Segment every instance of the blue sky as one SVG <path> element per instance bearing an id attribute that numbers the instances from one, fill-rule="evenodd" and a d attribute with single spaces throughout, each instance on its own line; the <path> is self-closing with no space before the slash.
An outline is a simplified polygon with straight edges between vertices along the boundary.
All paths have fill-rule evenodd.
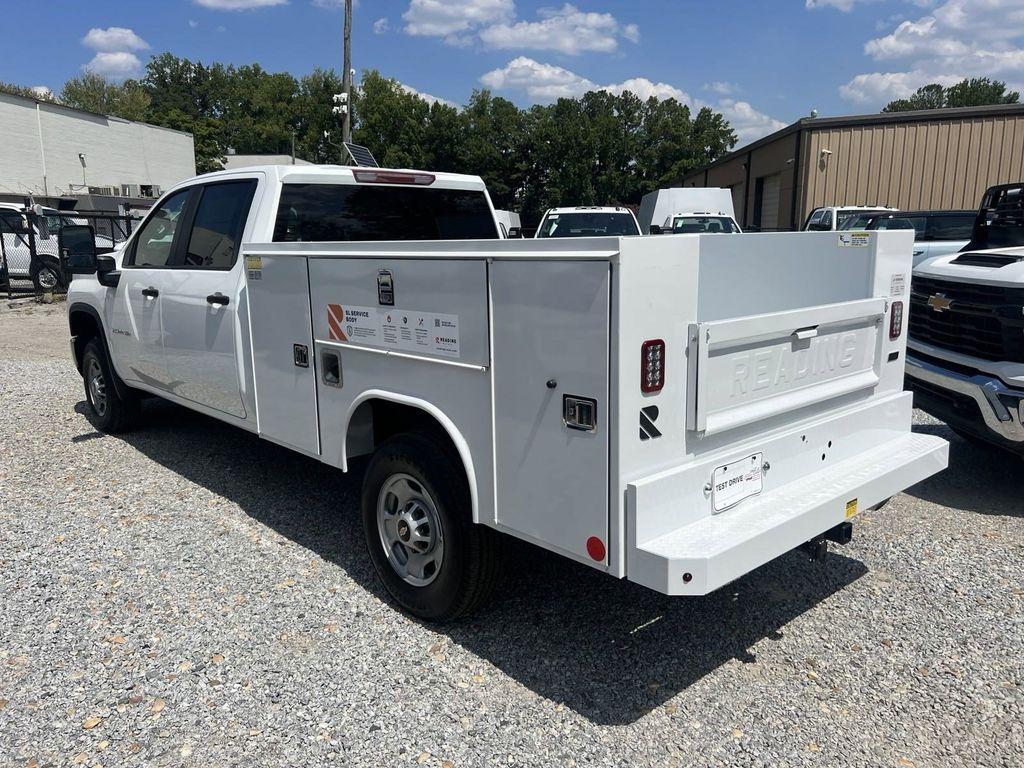
<path id="1" fill-rule="evenodd" d="M 487 87 L 523 106 L 597 88 L 676 98 L 722 110 L 746 142 L 818 109 L 822 115 L 870 112 L 928 82 L 951 83 L 965 76 L 995 76 L 1019 88 L 1024 82 L 1024 0 L 643 0 L 356 0 L 353 63 L 356 69 L 375 68 L 421 93 L 460 105 L 475 88 Z M 5 3 L 5 34 L 0 80 L 58 90 L 64 81 L 88 68 L 114 78 L 137 75 L 150 55 L 168 50 L 179 56 L 239 64 L 257 62 L 270 71 L 286 70 L 300 76 L 318 66 L 340 69 L 342 20 L 337 0 L 36 0 L 32 3 Z"/>

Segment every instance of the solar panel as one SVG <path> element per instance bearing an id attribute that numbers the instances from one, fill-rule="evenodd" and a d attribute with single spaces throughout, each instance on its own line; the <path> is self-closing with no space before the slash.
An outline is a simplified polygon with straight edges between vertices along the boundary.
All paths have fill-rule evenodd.
<path id="1" fill-rule="evenodd" d="M 367 147 L 348 142 L 344 142 L 344 146 L 356 166 L 365 167 L 379 167 L 379 165 Z"/>

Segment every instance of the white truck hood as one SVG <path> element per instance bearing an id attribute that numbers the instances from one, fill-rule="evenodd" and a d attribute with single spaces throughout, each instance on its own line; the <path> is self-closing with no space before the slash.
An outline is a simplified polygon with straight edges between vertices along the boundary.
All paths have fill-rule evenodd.
<path id="1" fill-rule="evenodd" d="M 925 260 L 913 270 L 914 275 L 935 278 L 993 285 L 1024 287 L 1024 247 L 1014 247 L 953 253 L 935 257 Z M 987 265 L 956 263 L 952 262 L 973 254 L 983 256 L 987 255 L 1002 256 L 1017 259 L 1008 263 Z"/>

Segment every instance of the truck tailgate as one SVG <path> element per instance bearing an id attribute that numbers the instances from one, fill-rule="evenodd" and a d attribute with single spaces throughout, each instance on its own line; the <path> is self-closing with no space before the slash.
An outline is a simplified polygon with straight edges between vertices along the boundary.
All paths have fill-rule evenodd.
<path id="1" fill-rule="evenodd" d="M 880 336 L 887 307 L 886 299 L 871 298 L 787 311 L 693 324 L 689 335 L 689 367 L 687 428 L 709 435 L 874 386 L 880 381 Z"/>

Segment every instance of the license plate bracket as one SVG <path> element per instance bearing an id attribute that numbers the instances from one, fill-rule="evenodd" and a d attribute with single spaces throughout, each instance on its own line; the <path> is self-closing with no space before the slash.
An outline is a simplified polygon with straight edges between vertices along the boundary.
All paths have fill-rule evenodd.
<path id="1" fill-rule="evenodd" d="M 715 468 L 712 480 L 712 501 L 714 512 L 719 513 L 736 505 L 746 499 L 761 493 L 763 489 L 762 453 L 758 452 Z"/>

